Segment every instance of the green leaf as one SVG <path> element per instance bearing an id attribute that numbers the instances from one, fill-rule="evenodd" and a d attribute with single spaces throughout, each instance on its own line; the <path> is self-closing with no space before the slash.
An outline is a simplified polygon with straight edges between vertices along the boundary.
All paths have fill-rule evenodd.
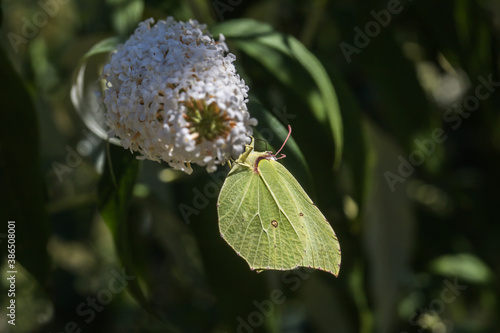
<path id="1" fill-rule="evenodd" d="M 288 170 L 275 160 L 275 156 L 270 153 L 253 151 L 253 142 L 234 164 L 223 185 L 218 200 L 219 227 L 221 235 L 236 252 L 247 261 L 251 269 L 262 270 L 289 270 L 301 267 L 314 268 L 338 275 L 340 267 L 340 248 L 336 235 L 327 220 Z"/>
<path id="2" fill-rule="evenodd" d="M 92 56 L 102 53 L 109 53 L 115 50 L 117 46 L 121 41 L 122 40 L 118 37 L 109 37 L 95 44 L 90 50 L 86 52 L 80 60 L 80 65 Z"/>
<path id="3" fill-rule="evenodd" d="M 81 58 L 73 76 L 73 82 L 70 93 L 71 100 L 76 110 L 88 128 L 99 137 L 104 140 L 108 140 L 107 130 L 104 121 L 103 105 L 97 103 L 96 92 L 100 90 L 97 82 L 99 77 L 102 64 L 101 59 L 108 56 L 108 54 L 115 50 L 121 39 L 117 37 L 111 37 L 97 43 L 88 51 Z M 111 138 L 110 142 L 114 144 L 120 144 L 116 138 Z"/>
<path id="4" fill-rule="evenodd" d="M 103 172 L 99 182 L 98 191 L 99 198 L 98 199 L 99 209 L 106 223 L 114 235 L 116 235 L 120 224 L 126 216 L 126 211 L 139 170 L 139 162 L 133 154 L 122 148 L 109 145 L 108 150 L 107 157 Z"/>
<path id="5" fill-rule="evenodd" d="M 314 115 L 319 121 L 328 125 L 332 133 L 335 146 L 335 168 L 340 165 L 343 143 L 343 134 L 342 119 L 335 91 L 329 76 L 321 63 L 302 43 L 292 36 L 280 33 L 267 24 L 250 19 L 240 19 L 225 22 L 210 28 L 213 34 L 221 33 L 239 49 L 259 62 L 279 80 L 293 90 L 297 90 L 297 81 L 291 79 L 294 69 L 285 65 L 291 60 L 305 69 L 315 83 L 319 98 L 315 98 L 314 93 L 308 95 L 308 102 Z"/>
<path id="6" fill-rule="evenodd" d="M 107 0 L 107 2 L 110 6 L 114 7 L 111 12 L 111 18 L 114 29 L 121 35 L 123 36 L 131 34 L 135 29 L 140 21 L 141 20 L 144 7 L 144 0 Z"/>
<path id="7" fill-rule="evenodd" d="M 489 75 L 492 67 L 495 66 L 494 62 L 491 42 L 494 38 L 491 33 L 491 29 L 483 6 L 475 1 L 467 0 L 459 0 L 453 2 L 453 18 L 451 18 L 456 31 L 456 41 L 459 45 L 459 53 L 462 63 L 462 67 L 468 74 L 471 79 L 481 75 Z M 442 37 L 449 38 L 449 34 Z M 440 42 L 445 45 L 445 41 Z"/>
<path id="8" fill-rule="evenodd" d="M 47 241 L 49 234 L 49 221 L 45 210 L 44 193 L 44 184 L 41 172 L 39 145 L 40 139 L 36 113 L 30 95 L 19 77 L 8 60 L 2 48 L 0 48 L 0 71 L 2 75 L 0 82 L 0 102 L 1 106 L 0 117 L 0 211 L 0 245 L 2 254 L 6 254 L 7 248 L 7 221 L 15 221 L 16 258 L 35 278 L 41 286 L 45 288 L 50 267 L 50 262 L 46 249 Z"/>
<path id="9" fill-rule="evenodd" d="M 474 283 L 481 284 L 486 284 L 492 282 L 494 279 L 494 274 L 488 266 L 484 262 L 484 261 L 476 256 L 466 253 L 462 253 L 458 254 L 441 256 L 433 260 L 430 264 L 430 268 L 433 273 L 444 275 L 461 279 Z"/>
<path id="10" fill-rule="evenodd" d="M 133 189 L 139 173 L 140 164 L 136 157 L 127 150 L 117 146 L 109 145 L 107 157 L 103 173 L 99 182 L 98 191 L 98 206 L 102 216 L 113 235 L 120 259 L 127 273 L 139 277 L 139 271 L 133 259 L 134 258 L 130 244 L 132 235 L 128 209 Z M 140 286 L 138 278 L 129 281 L 128 288 L 132 295 L 145 310 L 162 322 L 172 331 L 177 330 L 163 318 L 151 305 Z"/>
<path id="11" fill-rule="evenodd" d="M 195 19 L 205 24 L 211 24 L 214 22 L 213 15 L 213 6 L 212 2 L 210 2 L 203 0 L 187 0 L 187 3 L 190 9 L 193 14 Z"/>
<path id="12" fill-rule="evenodd" d="M 235 39 L 238 38 L 256 38 L 262 35 L 277 33 L 275 29 L 271 25 L 264 23 L 251 19 L 240 19 L 236 20 L 229 20 L 222 23 L 216 25 L 210 28 L 211 33 L 215 35 L 222 33 L 227 38 Z"/>

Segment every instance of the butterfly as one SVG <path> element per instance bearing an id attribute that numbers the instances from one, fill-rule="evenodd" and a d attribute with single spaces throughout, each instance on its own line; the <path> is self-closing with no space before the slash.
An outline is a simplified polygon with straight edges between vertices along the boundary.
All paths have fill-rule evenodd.
<path id="1" fill-rule="evenodd" d="M 300 267 L 307 267 L 325 271 L 337 276 L 340 270 L 341 252 L 338 240 L 330 224 L 293 176 L 278 160 L 286 155 L 277 156 L 284 146 L 291 133 L 291 127 L 289 127 L 289 134 L 282 147 L 275 153 L 267 151 L 261 152 L 255 151 L 253 137 L 251 143 L 233 164 L 220 192 L 217 205 L 220 235 L 254 270 L 290 270 Z"/>

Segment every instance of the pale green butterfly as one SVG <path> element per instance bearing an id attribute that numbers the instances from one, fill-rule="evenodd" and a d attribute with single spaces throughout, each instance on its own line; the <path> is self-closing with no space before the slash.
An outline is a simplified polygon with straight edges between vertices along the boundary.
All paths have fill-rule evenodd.
<path id="1" fill-rule="evenodd" d="M 329 223 L 289 171 L 276 160 L 285 156 L 276 157 L 284 146 L 291 133 L 289 125 L 289 134 L 282 147 L 275 153 L 254 151 L 254 138 L 251 143 L 234 163 L 222 187 L 217 204 L 219 220 L 219 228 L 221 235 L 236 252 L 247 261 L 251 269 L 260 270 L 289 270 L 299 267 L 308 267 L 329 272 L 337 276 L 340 268 L 341 254 L 338 239 Z"/>

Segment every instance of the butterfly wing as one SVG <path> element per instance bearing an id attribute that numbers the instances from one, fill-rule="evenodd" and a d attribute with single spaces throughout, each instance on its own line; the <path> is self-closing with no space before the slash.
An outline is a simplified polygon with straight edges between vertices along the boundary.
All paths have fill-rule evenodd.
<path id="1" fill-rule="evenodd" d="M 218 202 L 219 226 L 221 235 L 236 252 L 246 260 L 252 269 L 262 270 L 267 269 L 287 270 L 302 266 L 326 271 L 338 276 L 341 258 L 339 242 L 330 224 L 288 170 L 278 162 L 271 159 L 260 158 L 266 153 L 252 152 L 246 160 L 250 163 L 234 165 L 222 187 Z M 254 166 L 255 160 L 258 166 Z"/>
<path id="2" fill-rule="evenodd" d="M 304 257 L 297 265 L 327 271 L 337 276 L 340 268 L 341 256 L 340 246 L 334 231 L 329 223 L 321 212 L 312 201 L 291 173 L 282 165 L 278 162 L 273 160 L 263 160 L 258 165 L 261 177 L 263 181 L 273 194 L 273 198 L 276 206 L 284 208 L 284 211 L 288 217 L 291 224 L 297 226 L 304 227 L 305 231 L 305 238 L 301 243 L 306 243 L 306 249 Z"/>
<path id="3" fill-rule="evenodd" d="M 266 183 L 259 173 L 255 173 L 251 167 L 235 164 L 226 179 L 220 193 L 218 203 L 219 227 L 221 235 L 234 250 L 248 262 L 249 266 L 253 269 L 261 270 L 265 269 L 288 270 L 295 268 L 303 262 L 306 252 L 306 230 L 304 224 L 298 219 L 292 217 L 298 213 L 288 192 L 283 192 L 284 188 L 270 180 L 270 184 Z M 278 201 L 277 197 L 282 197 Z"/>

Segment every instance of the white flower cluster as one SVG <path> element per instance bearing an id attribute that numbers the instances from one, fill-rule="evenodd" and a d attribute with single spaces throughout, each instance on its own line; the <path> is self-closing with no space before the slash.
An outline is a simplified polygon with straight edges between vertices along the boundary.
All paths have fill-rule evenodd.
<path id="1" fill-rule="evenodd" d="M 209 173 L 215 171 L 218 164 L 223 164 L 231 157 L 237 157 L 243 152 L 245 144 L 249 143 L 253 128 L 258 122 L 250 116 L 246 108 L 248 87 L 235 71 L 233 54 L 224 55 L 228 50 L 221 34 L 217 43 L 210 35 L 203 33 L 207 26 L 194 21 L 177 22 L 171 16 L 154 24 L 153 18 L 140 23 L 134 34 L 124 44 L 119 46 L 103 70 L 103 78 L 107 81 L 103 99 L 107 109 L 106 123 L 110 128 L 109 135 L 119 137 L 124 148 L 141 153 L 143 158 L 159 161 L 164 160 L 173 168 L 191 173 L 191 162 L 205 167 Z"/>

